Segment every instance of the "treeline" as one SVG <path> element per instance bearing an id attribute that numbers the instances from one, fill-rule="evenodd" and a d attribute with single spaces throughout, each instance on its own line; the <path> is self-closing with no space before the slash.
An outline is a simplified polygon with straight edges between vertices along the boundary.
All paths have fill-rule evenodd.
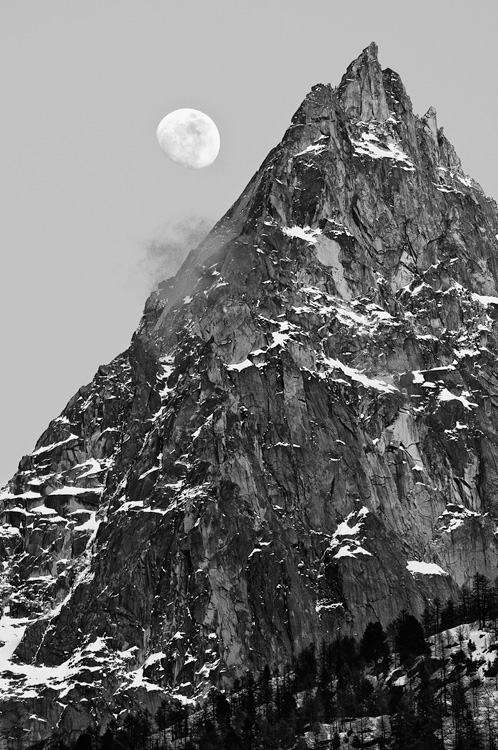
<path id="1" fill-rule="evenodd" d="M 448 600 L 444 605 L 437 597 L 432 604 L 426 607 L 422 620 L 425 633 L 431 635 L 465 623 L 478 621 L 480 628 L 490 622 L 496 631 L 498 619 L 498 578 L 493 582 L 489 581 L 484 575 L 476 573 L 473 578 L 471 587 L 462 586 L 459 601 Z"/>
<path id="2" fill-rule="evenodd" d="M 375 689 L 370 674 L 386 675 L 393 658 L 394 647 L 398 663 L 408 663 L 420 655 L 427 655 L 430 650 L 418 619 L 403 611 L 390 629 L 394 638 L 392 646 L 380 623 L 369 623 L 360 642 L 348 636 L 338 638 L 330 643 L 323 643 L 319 649 L 311 646 L 303 651 L 294 663 L 286 668 L 283 673 L 272 672 L 267 665 L 257 676 L 248 672 L 243 679 L 235 681 L 229 694 L 213 690 L 201 709 L 175 701 L 165 701 L 154 717 L 142 712 L 128 715 L 121 726 L 109 726 L 104 735 L 88 733 L 80 736 L 73 750 L 221 750 L 265 750 L 291 748 L 306 750 L 305 733 L 310 732 L 318 736 L 322 723 L 335 725 L 335 730 L 329 744 L 332 749 L 341 747 L 340 728 L 351 724 L 355 718 L 387 715 L 396 702 L 398 690 Z M 349 736 L 351 747 L 362 747 L 362 741 L 350 727 Z M 382 731 L 387 742 L 388 724 Z M 60 743 L 57 750 L 64 750 L 64 744 Z"/>
<path id="3" fill-rule="evenodd" d="M 122 725 L 110 725 L 103 735 L 86 733 L 69 749 L 60 743 L 57 750 L 288 750 L 306 750 L 311 732 L 315 746 L 329 750 L 375 746 L 394 750 L 498 750 L 494 721 L 490 718 L 485 733 L 479 728 L 477 719 L 479 679 L 472 655 L 475 645 L 460 638 L 460 648 L 452 654 L 450 669 L 444 657 L 434 658 L 427 640 L 428 635 L 471 621 L 495 623 L 498 610 L 495 586 L 478 574 L 469 589 L 463 591 L 460 601 L 442 605 L 437 600 L 424 612 L 423 623 L 404 610 L 385 631 L 380 623 L 369 623 L 360 641 L 350 636 L 339 637 L 332 642 L 305 649 L 282 673 L 272 672 L 267 665 L 259 674 L 248 673 L 227 692 L 212 690 L 202 707 L 181 703 L 177 700 L 164 701 L 155 716 L 142 712 L 128 715 Z M 323 725 L 329 726 L 329 739 L 323 739 Z M 468 698 L 471 685 L 472 703 Z"/>

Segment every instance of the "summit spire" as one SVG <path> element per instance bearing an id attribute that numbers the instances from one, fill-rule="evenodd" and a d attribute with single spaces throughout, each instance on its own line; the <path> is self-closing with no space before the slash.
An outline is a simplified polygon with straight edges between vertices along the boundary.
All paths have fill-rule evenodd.
<path id="1" fill-rule="evenodd" d="M 361 121 L 377 120 L 384 121 L 389 118 L 389 109 L 383 79 L 382 70 L 378 60 L 378 47 L 373 41 L 349 66 L 338 88 L 338 95 L 347 115 Z"/>

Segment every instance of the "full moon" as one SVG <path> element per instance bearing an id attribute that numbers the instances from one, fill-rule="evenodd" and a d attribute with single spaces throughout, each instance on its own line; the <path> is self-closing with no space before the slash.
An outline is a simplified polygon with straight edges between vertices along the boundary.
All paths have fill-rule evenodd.
<path id="1" fill-rule="evenodd" d="M 162 150 L 170 159 L 186 168 L 193 169 L 198 169 L 206 167 L 213 163 L 218 154 L 220 146 L 220 137 L 218 129 L 212 119 L 202 112 L 194 109 L 186 108 L 173 111 L 161 120 L 157 129 L 157 139 Z"/>

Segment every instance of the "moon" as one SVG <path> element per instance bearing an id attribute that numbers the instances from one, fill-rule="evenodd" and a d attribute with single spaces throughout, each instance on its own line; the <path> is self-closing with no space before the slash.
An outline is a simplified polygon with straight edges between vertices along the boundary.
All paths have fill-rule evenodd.
<path id="1" fill-rule="evenodd" d="M 200 169 L 208 166 L 213 163 L 218 154 L 220 146 L 220 136 L 217 126 L 209 116 L 198 110 L 187 108 L 173 111 L 164 117 L 159 124 L 157 130 L 157 138 L 160 148 L 171 160 L 188 169 Z"/>

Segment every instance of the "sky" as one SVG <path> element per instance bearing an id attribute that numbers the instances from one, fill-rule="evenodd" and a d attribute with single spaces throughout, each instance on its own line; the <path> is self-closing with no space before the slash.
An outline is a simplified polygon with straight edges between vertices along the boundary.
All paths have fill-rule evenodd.
<path id="1" fill-rule="evenodd" d="M 22 455 L 31 452 L 39 436 L 77 390 L 91 380 L 97 368 L 127 348 L 150 290 L 177 269 L 186 252 L 195 246 L 238 197 L 271 148 L 279 142 L 301 102 L 315 83 L 338 84 L 349 63 L 373 40 L 378 44 L 380 64 L 398 71 L 419 115 L 432 106 L 468 172 L 494 197 L 498 199 L 498 99 L 496 95 L 498 6 L 495 0 L 423 0 L 402 3 L 397 0 L 342 2 L 332 0 L 165 0 L 0 0 L 0 54 L 2 117 L 0 121 L 0 486 L 12 476 Z M 172 110 L 187 107 L 202 110 L 216 122 L 222 139 L 218 160 L 203 170 L 187 170 L 166 159 L 155 137 L 158 122 Z"/>

